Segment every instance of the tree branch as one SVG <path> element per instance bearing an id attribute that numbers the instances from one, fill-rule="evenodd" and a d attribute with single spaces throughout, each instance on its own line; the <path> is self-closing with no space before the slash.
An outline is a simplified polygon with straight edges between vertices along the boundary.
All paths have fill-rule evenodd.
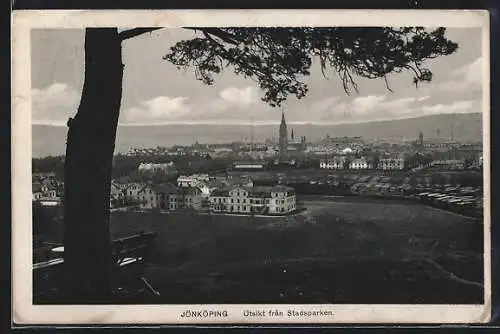
<path id="1" fill-rule="evenodd" d="M 386 75 L 383 76 L 385 82 L 386 88 L 392 93 L 393 93 L 395 92 L 391 89 Z"/>
<path id="2" fill-rule="evenodd" d="M 219 38 L 225 42 L 229 44 L 235 45 L 239 45 L 241 41 L 237 40 L 235 36 L 234 35 L 223 30 L 219 28 L 212 28 L 192 27 L 183 27 L 186 29 L 193 30 L 198 31 L 196 30 L 203 32 L 204 34 L 207 33 L 211 35 L 215 36 Z"/>
<path id="3" fill-rule="evenodd" d="M 163 29 L 160 27 L 152 27 L 148 28 L 135 28 L 123 31 L 118 34 L 121 40 L 121 41 L 135 37 L 145 33 L 154 31 L 159 29 Z"/>

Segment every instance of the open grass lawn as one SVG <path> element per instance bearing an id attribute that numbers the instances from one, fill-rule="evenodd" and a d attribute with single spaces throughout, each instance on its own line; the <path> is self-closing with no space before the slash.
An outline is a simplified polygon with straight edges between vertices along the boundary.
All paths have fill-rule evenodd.
<path id="1" fill-rule="evenodd" d="M 146 269 L 146 277 L 161 294 L 161 298 L 136 302 L 175 304 L 224 303 L 483 303 L 483 258 L 483 223 L 457 215 L 415 204 L 390 203 L 386 201 L 352 201 L 307 197 L 300 202 L 306 210 L 295 216 L 275 218 L 262 218 L 227 216 L 199 216 L 194 214 L 124 213 L 112 214 L 112 237 L 122 237 L 141 230 L 157 232 L 151 263 Z"/>

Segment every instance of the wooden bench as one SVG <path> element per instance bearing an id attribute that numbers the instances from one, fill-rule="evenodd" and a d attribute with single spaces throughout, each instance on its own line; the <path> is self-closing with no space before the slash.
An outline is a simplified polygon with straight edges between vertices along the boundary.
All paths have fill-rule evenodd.
<path id="1" fill-rule="evenodd" d="M 112 243 L 112 261 L 114 269 L 113 281 L 115 295 L 119 298 L 130 298 L 143 293 L 150 293 L 157 297 L 159 294 L 149 283 L 144 276 L 144 264 L 148 261 L 153 242 L 156 235 L 156 232 L 140 232 L 140 233 L 126 237 L 114 240 Z M 33 288 L 34 295 L 45 296 L 56 293 L 62 273 L 62 269 L 64 262 L 64 245 L 51 243 L 34 249 L 33 278 Z"/>

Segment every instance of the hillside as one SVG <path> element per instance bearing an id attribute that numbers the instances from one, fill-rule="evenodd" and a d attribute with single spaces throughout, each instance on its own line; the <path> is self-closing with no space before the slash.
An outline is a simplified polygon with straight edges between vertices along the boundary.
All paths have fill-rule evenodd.
<path id="1" fill-rule="evenodd" d="M 333 137 L 340 136 L 363 136 L 366 140 L 383 139 L 417 139 L 419 131 L 423 132 L 424 138 L 435 138 L 439 128 L 442 138 L 449 138 L 451 134 L 452 123 L 454 139 L 465 142 L 474 141 L 482 141 L 482 113 L 472 114 L 445 114 L 406 119 L 360 123 L 351 123 L 331 125 L 305 124 L 292 124 L 288 126 L 293 129 L 297 137 L 305 135 L 310 142 L 324 137 L 328 134 Z M 248 141 L 250 137 L 250 125 L 216 125 L 176 124 L 174 125 L 139 126 L 120 126 L 118 130 L 116 150 L 122 153 L 126 152 L 132 148 L 180 145 L 188 145 L 196 142 L 203 143 L 223 143 L 235 141 Z M 67 127 L 34 124 L 32 128 L 33 150 L 33 157 L 41 157 L 49 155 L 62 155 L 65 151 Z M 254 125 L 254 139 L 260 141 L 277 135 L 278 123 L 274 125 Z"/>

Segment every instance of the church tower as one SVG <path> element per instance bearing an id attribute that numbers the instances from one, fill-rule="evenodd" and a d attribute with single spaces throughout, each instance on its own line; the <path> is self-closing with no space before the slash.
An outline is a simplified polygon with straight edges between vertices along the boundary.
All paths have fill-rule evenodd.
<path id="1" fill-rule="evenodd" d="M 287 127 L 284 112 L 282 112 L 282 117 L 280 126 L 279 131 L 279 153 L 281 158 L 283 158 L 286 156 L 288 145 L 288 140 Z"/>

